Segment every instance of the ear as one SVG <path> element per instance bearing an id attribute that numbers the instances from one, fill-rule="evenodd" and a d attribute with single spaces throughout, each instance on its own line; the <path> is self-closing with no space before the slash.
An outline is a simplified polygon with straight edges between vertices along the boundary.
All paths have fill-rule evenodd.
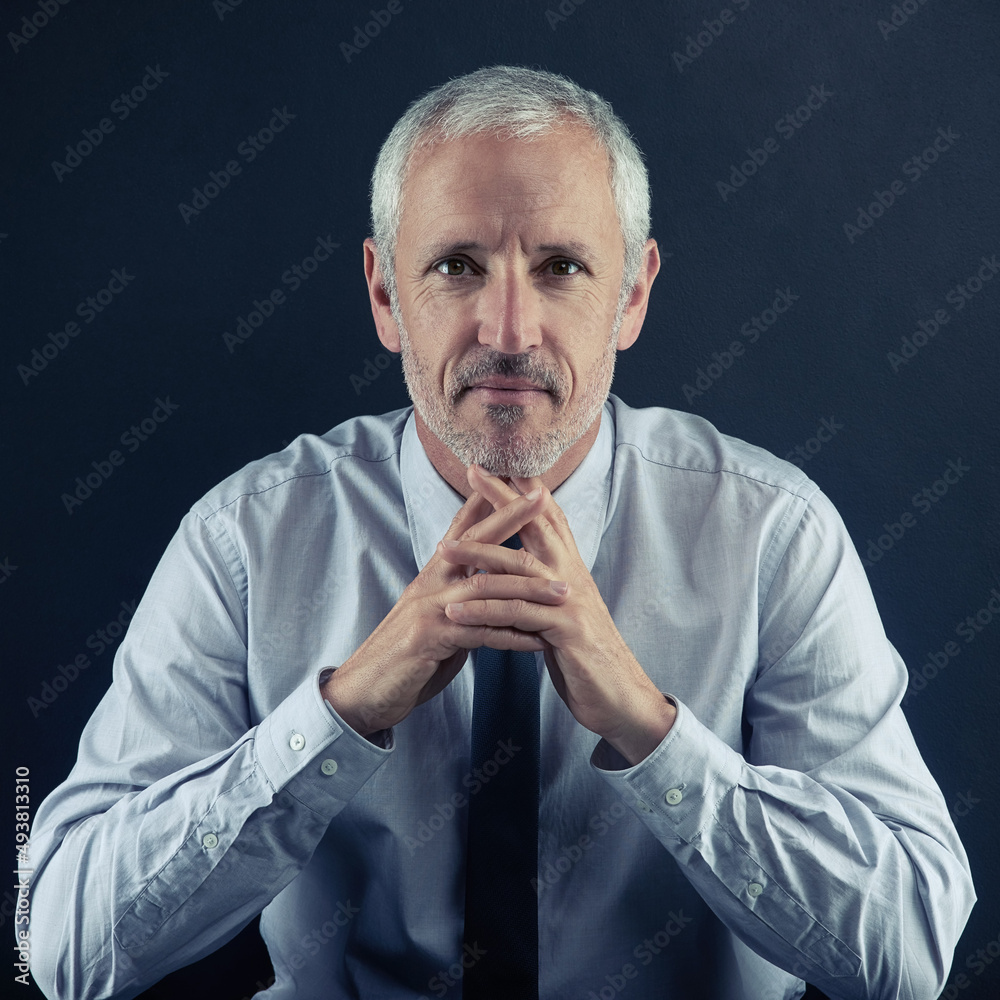
<path id="1" fill-rule="evenodd" d="M 364 240 L 364 264 L 366 280 L 368 287 L 373 317 L 379 339 L 386 349 L 395 353 L 401 353 L 401 343 L 397 324 L 392 315 L 389 296 L 384 284 L 384 278 L 376 256 L 375 243 L 370 237 Z"/>
<path id="2" fill-rule="evenodd" d="M 651 286 L 660 268 L 660 259 L 656 241 L 650 238 L 644 246 L 642 262 L 638 272 L 636 283 L 626 308 L 618 338 L 617 349 L 624 350 L 631 346 L 639 335 L 646 313 Z"/>

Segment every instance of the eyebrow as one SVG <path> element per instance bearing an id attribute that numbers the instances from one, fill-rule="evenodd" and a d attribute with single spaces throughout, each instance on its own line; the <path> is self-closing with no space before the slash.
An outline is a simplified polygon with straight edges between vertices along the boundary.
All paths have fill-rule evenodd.
<path id="1" fill-rule="evenodd" d="M 419 249 L 423 259 L 436 261 L 461 252 L 490 252 L 486 246 L 476 241 L 461 241 L 453 242 L 444 240 L 427 244 Z M 555 253 L 568 258 L 584 260 L 594 260 L 597 254 L 593 247 L 583 242 L 575 240 L 568 240 L 563 242 L 538 244 L 532 248 L 532 252 Z"/>

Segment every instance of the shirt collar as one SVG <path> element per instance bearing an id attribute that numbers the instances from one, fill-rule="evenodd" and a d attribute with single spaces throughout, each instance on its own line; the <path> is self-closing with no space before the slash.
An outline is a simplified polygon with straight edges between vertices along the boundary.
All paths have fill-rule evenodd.
<path id="1" fill-rule="evenodd" d="M 465 501 L 434 468 L 417 434 L 414 414 L 412 410 L 404 426 L 400 450 L 400 475 L 414 557 L 419 571 L 427 563 Z M 555 501 L 565 513 L 580 555 L 588 570 L 592 570 L 607 521 L 615 450 L 614 414 L 612 402 L 606 401 L 602 410 L 599 433 L 583 461 L 553 493 Z"/>

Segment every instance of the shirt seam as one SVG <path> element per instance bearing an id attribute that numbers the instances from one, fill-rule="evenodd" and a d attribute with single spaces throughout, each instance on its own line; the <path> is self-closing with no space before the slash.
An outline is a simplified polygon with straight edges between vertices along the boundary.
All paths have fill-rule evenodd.
<path id="1" fill-rule="evenodd" d="M 225 502 L 203 514 L 196 509 L 199 505 L 207 502 L 205 497 L 192 507 L 192 511 L 206 521 L 210 518 L 220 513 L 240 500 L 249 497 L 257 496 L 300 479 L 309 478 L 317 478 L 329 475 L 332 471 L 335 463 L 347 458 L 355 458 L 361 461 L 373 464 L 379 464 L 389 461 L 398 456 L 398 451 L 380 458 L 371 458 L 353 453 L 338 455 L 331 459 L 329 467 L 323 470 L 293 474 L 278 482 L 255 489 L 247 489 Z"/>
<path id="2" fill-rule="evenodd" d="M 724 467 L 716 469 L 702 469 L 667 461 L 661 461 L 646 454 L 640 444 L 630 441 L 623 441 L 615 444 L 615 452 L 620 448 L 629 447 L 634 448 L 646 462 L 666 468 L 706 475 L 720 475 L 724 474 L 741 478 L 781 491 L 809 503 L 819 488 L 817 484 L 808 479 L 799 487 L 795 489 L 778 483 L 769 481 L 747 473 Z M 804 490 L 807 485 L 812 488 Z"/>

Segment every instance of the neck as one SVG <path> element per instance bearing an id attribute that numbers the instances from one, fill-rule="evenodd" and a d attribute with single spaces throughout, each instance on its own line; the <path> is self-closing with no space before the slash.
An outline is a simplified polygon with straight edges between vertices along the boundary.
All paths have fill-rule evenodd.
<path id="1" fill-rule="evenodd" d="M 466 466 L 455 456 L 425 424 L 419 413 L 415 409 L 415 419 L 418 436 L 433 466 L 451 487 L 466 500 L 473 492 L 468 482 Z M 586 457 L 600 430 L 601 418 L 599 414 L 590 427 L 557 461 L 551 468 L 538 477 L 550 493 L 565 481 Z M 504 482 L 509 483 L 509 477 L 502 477 Z"/>

